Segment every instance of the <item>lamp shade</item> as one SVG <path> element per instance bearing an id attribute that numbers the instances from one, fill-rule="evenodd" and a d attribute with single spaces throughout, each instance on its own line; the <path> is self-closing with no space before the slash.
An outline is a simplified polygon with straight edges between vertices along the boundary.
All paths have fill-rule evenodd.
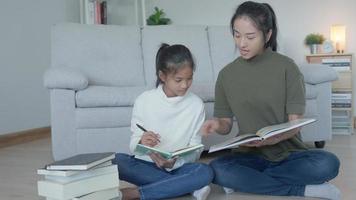
<path id="1" fill-rule="evenodd" d="M 332 25 L 330 31 L 330 38 L 333 43 L 334 43 L 335 48 L 338 54 L 339 53 L 343 53 L 345 50 L 345 46 L 346 30 L 346 26 L 342 25 Z"/>

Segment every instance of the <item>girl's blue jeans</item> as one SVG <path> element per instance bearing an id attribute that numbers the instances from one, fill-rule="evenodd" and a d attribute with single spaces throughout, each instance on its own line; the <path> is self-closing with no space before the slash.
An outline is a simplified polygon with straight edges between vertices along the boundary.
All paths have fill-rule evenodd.
<path id="1" fill-rule="evenodd" d="M 163 199 L 175 197 L 190 193 L 207 185 L 211 182 L 214 176 L 210 166 L 202 163 L 187 163 L 179 168 L 169 172 L 159 168 L 153 163 L 137 159 L 130 155 L 118 153 L 115 158 L 114 163 L 118 165 L 119 175 L 120 179 L 131 183 L 137 185 L 141 196 L 141 200 L 156 199 Z"/>
<path id="2" fill-rule="evenodd" d="M 305 186 L 311 184 L 321 184 L 332 179 L 337 176 L 340 164 L 339 160 L 334 154 L 320 150 L 308 150 L 304 151 L 292 152 L 287 158 L 279 162 L 272 162 L 264 159 L 260 156 L 251 154 L 246 154 L 238 153 L 220 157 L 212 161 L 210 164 L 214 171 L 215 175 L 213 183 L 239 191 L 249 193 L 279 196 L 304 196 Z"/>

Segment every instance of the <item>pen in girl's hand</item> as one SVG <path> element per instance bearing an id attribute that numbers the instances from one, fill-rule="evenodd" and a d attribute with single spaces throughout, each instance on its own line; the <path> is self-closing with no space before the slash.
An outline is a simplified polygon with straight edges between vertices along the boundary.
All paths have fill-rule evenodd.
<path id="1" fill-rule="evenodd" d="M 146 132 L 148 131 L 140 125 L 138 124 L 135 125 L 143 131 Z"/>
<path id="2" fill-rule="evenodd" d="M 135 125 L 143 131 L 146 132 L 148 132 L 145 128 L 138 124 Z M 158 142 L 160 142 L 160 138 L 159 140 L 160 136 L 158 134 L 154 134 L 157 136 L 155 136 Z"/>

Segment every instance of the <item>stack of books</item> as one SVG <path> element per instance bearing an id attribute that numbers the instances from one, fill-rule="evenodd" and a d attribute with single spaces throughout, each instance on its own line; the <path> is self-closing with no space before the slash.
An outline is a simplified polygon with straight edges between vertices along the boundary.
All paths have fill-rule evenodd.
<path id="1" fill-rule="evenodd" d="M 80 154 L 63 160 L 57 161 L 47 165 L 43 168 L 37 170 L 38 174 L 43 176 L 43 179 L 38 181 L 38 194 L 44 197 L 48 200 L 67 200 L 71 199 L 80 200 L 98 200 L 121 199 L 121 194 L 119 191 L 119 178 L 117 165 L 112 165 L 112 160 L 116 155 L 110 151 L 105 153 L 100 153 Z"/>
<path id="2" fill-rule="evenodd" d="M 348 135 L 352 133 L 353 131 L 352 118 L 352 114 L 351 110 L 332 110 L 332 128 L 333 134 L 343 134 Z"/>
<path id="3" fill-rule="evenodd" d="M 349 91 L 334 91 L 332 94 L 332 100 L 331 98 L 332 104 L 332 108 L 351 108 L 352 98 L 352 93 Z"/>
<path id="4" fill-rule="evenodd" d="M 324 58 L 326 59 L 322 59 L 322 64 L 328 65 L 330 66 L 337 71 L 350 71 L 351 69 L 351 59 L 349 58 Z"/>
<path id="5" fill-rule="evenodd" d="M 332 130 L 334 134 L 348 134 L 352 133 L 353 129 L 352 118 L 352 96 L 351 92 L 347 91 L 333 91 L 331 100 L 333 110 L 332 111 Z"/>

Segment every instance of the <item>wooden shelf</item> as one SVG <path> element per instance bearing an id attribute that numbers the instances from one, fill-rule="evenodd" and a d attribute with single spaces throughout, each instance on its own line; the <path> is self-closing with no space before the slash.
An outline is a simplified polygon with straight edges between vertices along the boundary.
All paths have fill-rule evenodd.
<path id="1" fill-rule="evenodd" d="M 355 126 L 354 111 L 353 98 L 354 100 L 353 87 L 353 80 L 352 62 L 353 54 L 348 53 L 344 54 L 338 53 L 332 53 L 330 54 L 314 54 L 306 55 L 306 59 L 308 63 L 317 64 L 323 64 L 323 59 L 327 59 L 330 60 L 335 59 L 335 63 L 339 64 L 344 62 L 345 61 L 340 61 L 340 59 L 345 59 L 349 60 L 350 64 L 349 63 L 350 70 L 341 71 L 337 71 L 338 73 L 338 80 L 334 81 L 332 84 L 332 92 L 335 93 L 345 92 L 351 94 L 351 107 L 347 107 L 343 108 L 344 107 L 336 108 L 331 108 L 333 112 L 336 112 L 341 111 L 337 114 L 344 112 L 350 113 L 346 115 L 345 114 L 344 118 L 349 120 L 351 123 L 349 128 L 345 127 L 345 131 L 352 135 L 353 132 L 349 130 L 352 130 Z M 337 124 L 339 122 L 333 121 L 334 124 Z M 339 66 L 333 66 L 336 68 Z M 349 101 L 350 99 L 346 100 Z"/>

